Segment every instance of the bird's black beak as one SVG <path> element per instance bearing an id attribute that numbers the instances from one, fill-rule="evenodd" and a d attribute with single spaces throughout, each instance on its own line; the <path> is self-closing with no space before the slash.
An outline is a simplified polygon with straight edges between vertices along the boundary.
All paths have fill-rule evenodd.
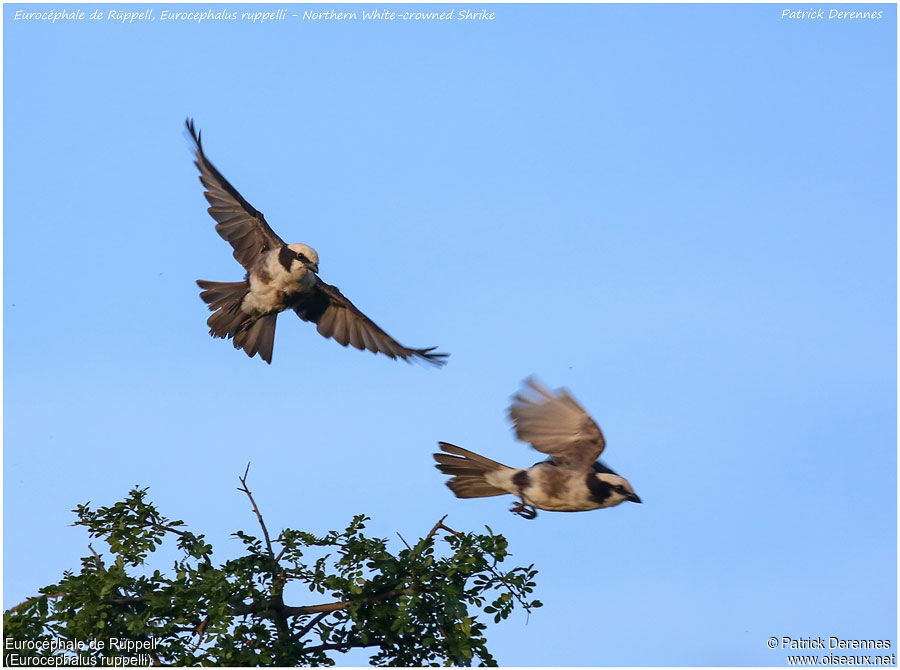
<path id="1" fill-rule="evenodd" d="M 318 264 L 316 263 L 310 263 L 308 267 L 315 273 L 317 274 L 319 270 Z"/>
<path id="2" fill-rule="evenodd" d="M 641 499 L 640 498 L 637 494 L 633 493 L 630 493 L 626 498 L 626 500 L 636 503 L 642 503 Z"/>

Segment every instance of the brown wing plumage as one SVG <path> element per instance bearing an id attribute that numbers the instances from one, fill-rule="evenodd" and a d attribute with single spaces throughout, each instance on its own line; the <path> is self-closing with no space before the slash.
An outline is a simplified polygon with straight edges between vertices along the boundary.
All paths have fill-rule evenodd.
<path id="1" fill-rule="evenodd" d="M 589 470 L 605 448 L 605 440 L 599 427 L 582 407 L 563 389 L 553 394 L 534 379 L 528 379 L 525 384 L 533 393 L 522 392 L 515 396 L 509 411 L 518 439 L 530 443 L 537 450 L 550 455 L 556 465 L 567 468 Z"/>
<path id="2" fill-rule="evenodd" d="M 234 258 L 249 271 L 254 260 L 262 253 L 268 250 L 284 246 L 284 242 L 268 225 L 262 213 L 251 206 L 221 174 L 206 157 L 202 147 L 200 133 L 196 130 L 192 119 L 187 119 L 186 127 L 195 144 L 195 164 L 200 172 L 200 180 L 205 188 L 205 195 L 210 205 L 208 212 L 217 223 L 216 229 L 220 236 L 232 245 Z"/>
<path id="3" fill-rule="evenodd" d="M 374 353 L 381 353 L 393 358 L 420 360 L 439 367 L 446 363 L 447 354 L 434 352 L 435 347 L 420 349 L 413 349 L 405 347 L 396 341 L 364 314 L 334 286 L 327 284 L 317 277 L 317 282 L 314 288 L 298 297 L 299 302 L 294 305 L 294 310 L 302 320 L 316 322 L 318 332 L 325 337 L 332 338 L 344 346 L 351 345 L 359 350 L 366 349 Z"/>

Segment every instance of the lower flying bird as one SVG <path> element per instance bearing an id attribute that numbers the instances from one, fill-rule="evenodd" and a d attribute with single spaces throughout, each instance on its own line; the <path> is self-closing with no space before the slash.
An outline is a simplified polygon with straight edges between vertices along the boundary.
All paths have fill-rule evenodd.
<path id="1" fill-rule="evenodd" d="M 319 334 L 334 339 L 342 345 L 406 360 L 415 359 L 439 366 L 444 364 L 447 354 L 434 352 L 434 348 L 413 349 L 402 346 L 352 304 L 337 288 L 322 281 L 318 276 L 318 256 L 315 250 L 304 244 L 286 244 L 268 225 L 262 213 L 252 207 L 207 159 L 192 119 L 185 123 L 195 146 L 195 162 L 210 206 L 208 212 L 217 223 L 216 230 L 233 248 L 233 256 L 246 270 L 245 279 L 237 282 L 196 281 L 202 290 L 200 295 L 214 313 L 207 321 L 212 337 L 231 338 L 235 347 L 242 349 L 251 357 L 257 355 L 271 364 L 277 315 L 291 308 L 302 320 L 316 323 Z"/>
<path id="2" fill-rule="evenodd" d="M 518 438 L 531 444 L 538 451 L 549 454 L 549 458 L 526 469 L 512 468 L 452 444 L 438 442 L 443 452 L 434 454 L 438 469 L 445 474 L 454 476 L 446 483 L 458 498 L 473 498 L 512 494 L 521 498 L 509 510 L 527 519 L 536 518 L 538 509 L 553 511 L 585 511 L 615 506 L 625 501 L 641 503 L 628 481 L 597 460 L 606 444 L 599 426 L 565 389 L 552 393 L 532 378 L 525 382 L 532 393 L 525 392 L 515 395 L 508 411 Z"/>

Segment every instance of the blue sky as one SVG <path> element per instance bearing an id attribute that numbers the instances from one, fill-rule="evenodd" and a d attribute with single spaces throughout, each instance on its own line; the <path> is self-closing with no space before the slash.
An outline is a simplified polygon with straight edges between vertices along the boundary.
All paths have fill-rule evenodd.
<path id="1" fill-rule="evenodd" d="M 60 6 L 4 5 L 4 607 L 10 607 L 77 565 L 89 541 L 69 512 L 78 502 L 113 503 L 141 483 L 164 513 L 205 532 L 223 559 L 238 550 L 229 532 L 257 527 L 236 483 L 244 468 L 270 528 L 335 529 L 363 511 L 378 536 L 420 536 L 444 513 L 452 527 L 474 531 L 486 524 L 509 537 L 514 562 L 536 565 L 542 610 L 489 628 L 490 647 L 504 665 L 784 665 L 786 653 L 766 648 L 768 636 L 894 639 L 896 620 L 896 13 L 894 5 L 822 6 L 884 13 L 881 20 L 784 20 L 781 5 L 612 5 L 489 5 L 494 21 L 304 21 L 215 23 L 16 22 L 14 12 Z M 447 368 L 434 371 L 343 348 L 290 315 L 280 317 L 271 367 L 209 337 L 194 279 L 237 280 L 243 272 L 213 228 L 181 126 L 193 115 L 211 159 L 284 239 L 316 247 L 322 275 L 403 344 L 451 352 Z M 504 415 L 509 397 L 528 374 L 571 390 L 605 430 L 608 463 L 631 481 L 645 503 L 580 514 L 545 513 L 528 522 L 506 512 L 511 499 L 456 500 L 430 458 L 438 439 L 454 442 L 511 465 L 530 465 L 539 456 L 513 438 Z M 308 5 L 291 10 L 370 9 L 384 5 Z"/>

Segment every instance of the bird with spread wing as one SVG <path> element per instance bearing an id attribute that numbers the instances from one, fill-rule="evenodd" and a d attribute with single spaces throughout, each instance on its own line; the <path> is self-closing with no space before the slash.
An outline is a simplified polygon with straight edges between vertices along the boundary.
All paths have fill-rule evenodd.
<path id="1" fill-rule="evenodd" d="M 407 348 L 396 341 L 364 314 L 334 286 L 326 283 L 318 277 L 318 253 L 306 244 L 286 244 L 269 226 L 263 214 L 250 205 L 205 156 L 199 133 L 190 118 L 185 124 L 194 144 L 195 160 L 209 205 L 208 212 L 216 222 L 216 232 L 233 247 L 233 257 L 246 269 L 245 280 L 236 282 L 196 281 L 202 291 L 200 295 L 213 313 L 207 321 L 212 337 L 232 339 L 235 348 L 243 349 L 250 358 L 257 355 L 269 364 L 272 359 L 276 321 L 279 312 L 291 309 L 303 320 L 314 322 L 320 334 L 341 344 L 408 361 L 417 360 L 440 366 L 444 364 L 447 354 L 435 352 L 435 347 L 419 349 Z"/>
<path id="2" fill-rule="evenodd" d="M 584 511 L 612 507 L 626 501 L 641 502 L 628 481 L 598 460 L 605 447 L 605 439 L 599 427 L 590 416 L 564 388 L 552 393 L 534 379 L 527 379 L 525 391 L 514 396 L 509 412 L 518 439 L 530 443 L 536 450 L 549 455 L 548 459 L 525 469 L 512 468 L 460 447 L 444 442 L 438 442 L 443 453 L 435 453 L 436 466 L 441 472 L 453 476 L 446 484 L 458 498 L 473 498 L 512 494 L 520 498 L 509 510 L 527 519 L 536 518 L 538 509 L 550 511 Z"/>

